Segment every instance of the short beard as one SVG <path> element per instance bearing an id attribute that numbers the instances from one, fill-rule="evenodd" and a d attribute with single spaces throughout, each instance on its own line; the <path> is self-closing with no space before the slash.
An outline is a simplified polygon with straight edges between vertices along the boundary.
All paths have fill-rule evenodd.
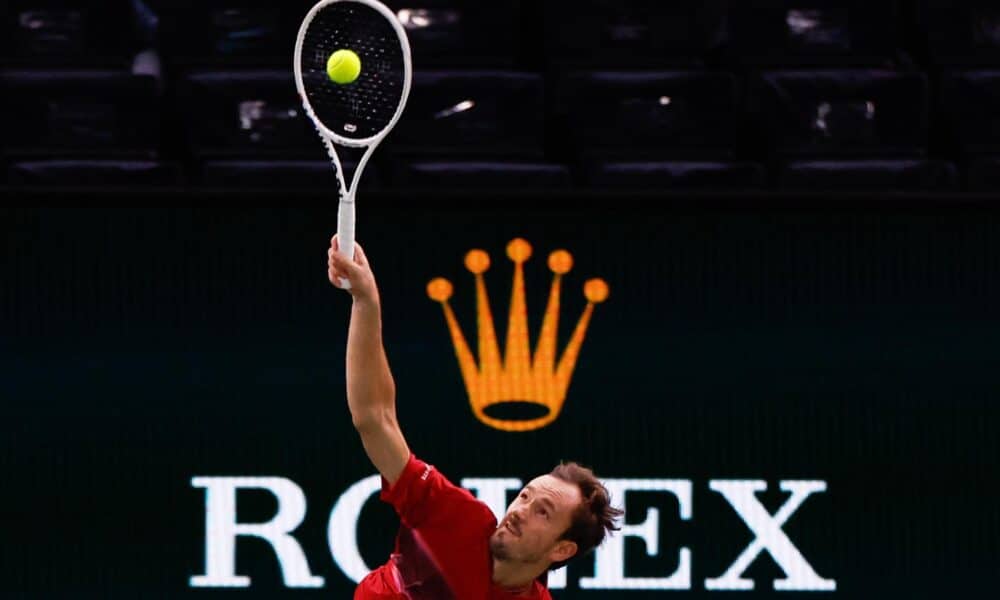
<path id="1" fill-rule="evenodd" d="M 510 555 L 508 549 L 504 543 L 500 541 L 498 535 L 492 535 L 489 541 L 489 545 L 492 556 L 495 560 L 505 561 L 510 559 Z"/>

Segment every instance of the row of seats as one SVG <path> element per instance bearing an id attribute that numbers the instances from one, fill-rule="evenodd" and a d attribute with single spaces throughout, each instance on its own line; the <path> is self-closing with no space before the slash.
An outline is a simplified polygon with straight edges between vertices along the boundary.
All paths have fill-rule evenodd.
<path id="1" fill-rule="evenodd" d="M 453 190 L 574 189 L 586 188 L 655 191 L 717 191 L 778 190 L 824 192 L 943 192 L 947 191 L 1000 192 L 1000 157 L 984 157 L 960 166 L 948 161 L 923 159 L 813 160 L 785 161 L 772 166 L 750 161 L 620 161 L 595 159 L 576 165 L 543 161 L 447 159 L 411 159 L 381 155 L 370 162 L 360 182 L 361 191 L 395 189 L 432 191 Z M 0 167 L 0 181 L 13 186 L 195 186 L 249 189 L 337 189 L 333 165 L 326 160 L 207 159 L 188 169 L 175 161 L 106 159 L 71 160 L 22 160 Z M 345 161 L 345 169 L 352 174 L 357 162 Z"/>
<path id="2" fill-rule="evenodd" d="M 797 156 L 926 156 L 932 127 L 947 130 L 944 149 L 957 156 L 1000 153 L 1000 70 L 954 70 L 932 77 L 919 72 L 868 70 L 767 70 L 745 78 L 714 71 L 572 71 L 545 78 L 538 74 L 502 71 L 423 71 L 416 74 L 405 115 L 386 143 L 396 152 L 424 155 L 458 153 L 462 155 L 579 158 L 593 154 L 623 157 L 666 158 Z M 179 150 L 197 156 L 256 156 L 309 157 L 319 151 L 318 139 L 302 110 L 290 70 L 202 70 L 187 73 L 166 96 L 160 95 L 160 82 L 154 77 L 115 70 L 4 70 L 0 73 L 7 109 L 0 114 L 0 148 L 10 155 L 74 154 L 124 154 L 154 158 L 168 139 L 180 138 Z"/>
<path id="3" fill-rule="evenodd" d="M 668 65 L 700 64 L 884 66 L 914 61 L 929 64 L 1000 65 L 1000 6 L 990 0 L 776 0 L 493 0 L 384 0 L 408 30 L 417 67 L 512 67 L 530 71 L 552 65 L 629 68 L 661 68 Z M 0 60 L 11 63 L 55 61 L 81 63 L 127 61 L 143 48 L 156 48 L 169 64 L 248 63 L 259 66 L 288 64 L 298 25 L 314 0 L 5 0 L 0 7 Z"/>
<path id="4" fill-rule="evenodd" d="M 407 111 L 363 180 L 366 185 L 556 185 L 651 185 L 680 188 L 866 186 L 910 189 L 991 189 L 1000 152 L 1000 7 L 983 0 L 810 0 L 807 6 L 798 0 L 494 0 L 388 0 L 410 35 L 417 70 Z M 314 0 L 10 0 L 0 5 L 0 87 L 7 110 L 0 113 L 0 180 L 17 185 L 55 181 L 283 185 L 332 179 L 332 170 L 297 98 L 289 62 L 295 31 Z"/>

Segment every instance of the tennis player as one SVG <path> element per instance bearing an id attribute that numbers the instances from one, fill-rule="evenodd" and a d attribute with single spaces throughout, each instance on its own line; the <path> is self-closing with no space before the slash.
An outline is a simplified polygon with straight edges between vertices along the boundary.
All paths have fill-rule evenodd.
<path id="1" fill-rule="evenodd" d="M 611 506 L 608 492 L 590 470 L 574 463 L 559 464 L 550 473 L 534 479 L 522 489 L 499 524 L 490 509 L 465 490 L 451 483 L 444 475 L 412 454 L 397 422 L 395 407 L 395 385 L 382 344 L 380 302 L 376 281 L 362 247 L 356 244 L 353 262 L 339 254 L 336 235 L 328 252 L 328 280 L 338 288 L 342 277 L 348 281 L 353 299 L 347 346 L 347 399 L 354 426 L 370 459 L 383 478 L 380 498 L 393 506 L 402 521 L 390 559 L 360 582 L 354 600 L 449 600 L 552 599 L 546 586 L 546 573 L 594 550 L 616 526 L 622 511 Z"/>

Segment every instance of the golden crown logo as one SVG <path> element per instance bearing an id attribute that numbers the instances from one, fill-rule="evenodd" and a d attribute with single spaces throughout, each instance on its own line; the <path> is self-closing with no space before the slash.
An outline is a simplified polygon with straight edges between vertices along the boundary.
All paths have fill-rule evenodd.
<path id="1" fill-rule="evenodd" d="M 475 277 L 477 303 L 478 351 L 479 365 L 475 360 L 448 302 L 453 293 L 453 286 L 447 279 L 435 278 L 427 286 L 428 296 L 442 305 L 473 413 L 484 424 L 503 431 L 527 431 L 539 429 L 553 422 L 560 413 L 585 334 L 596 304 L 608 299 L 609 288 L 603 279 L 589 279 L 584 286 L 584 294 L 588 301 L 562 357 L 555 363 L 562 278 L 573 266 L 572 256 L 566 250 L 556 250 L 548 256 L 548 266 L 554 274 L 537 347 L 533 356 L 530 352 L 523 264 L 531 257 L 532 249 L 528 241 L 518 238 L 507 244 L 507 255 L 515 266 L 507 332 L 506 355 L 501 358 L 483 274 L 490 266 L 490 257 L 484 250 L 470 250 L 465 257 L 465 266 Z M 507 419 L 490 416 L 486 409 L 510 403 L 527 403 L 541 407 L 547 414 L 538 418 Z"/>

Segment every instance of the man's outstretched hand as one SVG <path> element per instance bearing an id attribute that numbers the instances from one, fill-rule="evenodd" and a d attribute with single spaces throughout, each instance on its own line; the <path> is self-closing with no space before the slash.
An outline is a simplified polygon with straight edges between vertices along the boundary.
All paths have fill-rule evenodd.
<path id="1" fill-rule="evenodd" d="M 331 245 L 328 251 L 328 278 L 335 287 L 341 288 L 340 282 L 342 278 L 350 281 L 349 291 L 356 301 L 371 301 L 378 302 L 378 291 L 374 277 L 363 249 L 359 243 L 355 242 L 354 249 L 354 260 L 350 261 L 339 252 L 339 243 L 336 234 L 331 240 Z"/>

